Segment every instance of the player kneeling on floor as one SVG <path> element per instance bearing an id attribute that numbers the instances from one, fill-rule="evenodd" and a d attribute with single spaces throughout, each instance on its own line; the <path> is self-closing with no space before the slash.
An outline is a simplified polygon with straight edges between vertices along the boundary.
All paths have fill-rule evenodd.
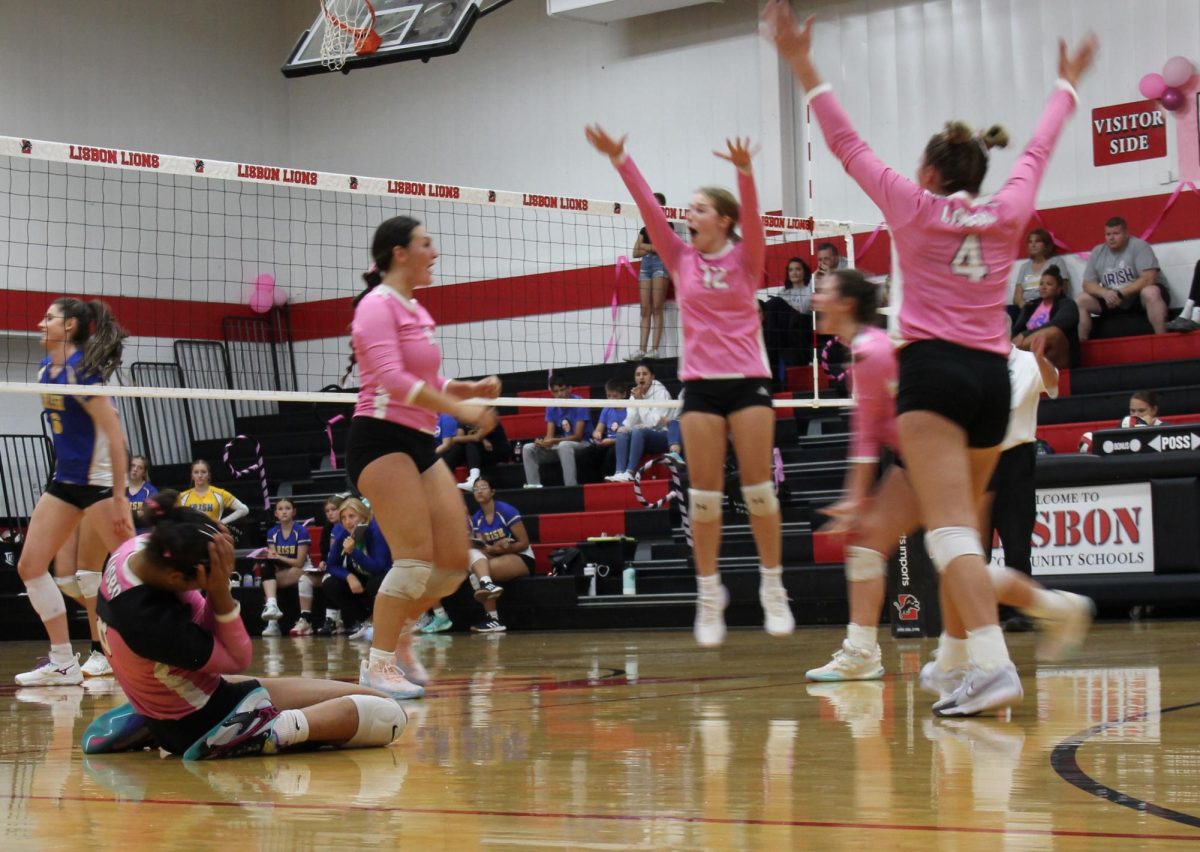
<path id="1" fill-rule="evenodd" d="M 234 559 L 232 541 L 224 527 L 194 510 L 176 507 L 177 494 L 166 491 L 146 503 L 139 525 L 151 530 L 122 544 L 110 559 L 103 576 L 98 607 L 101 637 L 119 683 L 131 701 L 94 719 L 83 736 L 82 747 L 88 755 L 155 745 L 187 759 L 207 759 L 253 754 L 272 754 L 298 745 L 353 747 L 389 745 L 403 730 L 407 720 L 403 709 L 383 693 L 355 685 L 317 679 L 283 678 L 260 681 L 237 676 L 252 660 L 251 644 L 229 586 Z"/>

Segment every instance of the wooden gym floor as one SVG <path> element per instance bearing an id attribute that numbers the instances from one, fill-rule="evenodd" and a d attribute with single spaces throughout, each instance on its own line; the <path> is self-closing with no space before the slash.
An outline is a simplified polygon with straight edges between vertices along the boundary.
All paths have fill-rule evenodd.
<path id="1" fill-rule="evenodd" d="M 882 643 L 889 676 L 879 683 L 806 685 L 803 670 L 822 663 L 840 642 L 840 630 L 806 629 L 783 641 L 756 631 L 734 631 L 720 651 L 698 651 L 687 632 L 635 632 L 423 636 L 420 654 L 437 679 L 427 700 L 408 703 L 410 725 L 392 748 L 185 764 L 147 752 L 84 759 L 77 744 L 89 720 L 123 699 L 110 678 L 78 688 L 17 689 L 11 679 L 45 649 L 34 642 L 0 644 L 0 850 L 389 848 L 752 849 L 984 849 L 1125 848 L 1200 844 L 1200 632 L 1192 621 L 1099 625 L 1079 659 L 1064 667 L 1035 667 L 1032 634 L 1009 641 L 1024 677 L 1026 700 L 1008 719 L 936 720 L 914 676 L 934 642 Z M 255 673 L 352 678 L 365 647 L 337 638 L 256 640 Z"/>

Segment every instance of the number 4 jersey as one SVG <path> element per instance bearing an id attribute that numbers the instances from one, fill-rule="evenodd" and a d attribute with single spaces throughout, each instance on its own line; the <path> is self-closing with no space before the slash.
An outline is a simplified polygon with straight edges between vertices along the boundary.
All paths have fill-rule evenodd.
<path id="1" fill-rule="evenodd" d="M 53 438 L 56 462 L 53 480 L 66 484 L 111 486 L 113 482 L 111 462 L 107 438 L 97 427 L 82 403 L 95 397 L 56 394 L 52 392 L 42 393 L 43 415 Z M 104 384 L 100 375 L 84 373 L 81 368 L 83 352 L 74 352 L 55 375 L 49 356 L 43 359 L 39 367 L 38 382 L 50 385 L 81 385 Z"/>
<path id="2" fill-rule="evenodd" d="M 1077 100 L 1073 87 L 1061 79 L 1045 108 L 1029 144 L 1018 159 L 1004 185 L 994 195 L 973 197 L 964 191 L 947 196 L 931 193 L 884 164 L 857 134 L 828 83 L 815 88 L 807 95 L 829 146 L 851 176 L 880 209 L 892 234 L 892 303 L 896 310 L 892 332 L 902 344 L 918 340 L 937 339 L 1006 356 L 1010 348 L 1007 316 L 1004 309 L 1010 290 L 1009 277 L 1017 246 L 1032 213 L 1037 190 L 1056 141 Z"/>

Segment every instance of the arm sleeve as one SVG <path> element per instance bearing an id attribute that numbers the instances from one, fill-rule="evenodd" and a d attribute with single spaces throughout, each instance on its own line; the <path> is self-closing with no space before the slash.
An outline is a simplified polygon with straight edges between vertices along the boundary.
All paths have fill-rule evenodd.
<path id="1" fill-rule="evenodd" d="M 369 366 L 379 383 L 393 398 L 410 402 L 425 382 L 406 369 L 400 346 L 397 342 L 397 331 L 391 310 L 373 303 L 366 309 L 357 311 L 353 323 L 354 336 L 357 340 L 356 352 L 360 365 L 360 374 L 364 366 Z M 436 383 L 440 391 L 447 380 L 440 376 Z"/>
<path id="2" fill-rule="evenodd" d="M 807 99 L 816 115 L 827 144 L 847 172 L 878 207 L 891 228 L 903 225 L 914 216 L 924 192 L 919 186 L 882 162 L 855 130 L 829 84 L 823 84 L 809 92 Z"/>
<path id="3" fill-rule="evenodd" d="M 755 293 L 762 283 L 766 250 L 766 235 L 759 212 L 756 186 L 752 174 L 745 174 L 738 169 L 737 175 L 740 203 L 740 223 L 742 231 L 742 246 L 744 253 L 744 268 L 747 275 L 747 285 L 751 294 Z"/>
<path id="4" fill-rule="evenodd" d="M 232 612 L 224 615 L 213 614 L 215 630 L 213 635 L 212 652 L 200 671 L 223 674 L 236 674 L 245 670 L 250 664 L 252 657 L 252 648 L 249 636 L 240 615 L 241 609 L 238 603 Z"/>
<path id="5" fill-rule="evenodd" d="M 345 561 L 345 555 L 342 549 L 342 544 L 348 533 L 340 524 L 333 528 L 329 550 L 326 555 L 327 571 L 331 576 L 345 579 L 348 573 Z"/>
<path id="6" fill-rule="evenodd" d="M 895 380 L 895 359 L 889 359 L 879 352 L 869 352 L 854 365 L 853 377 L 855 405 L 851 413 L 851 443 L 848 458 L 849 463 L 875 462 L 879 458 L 882 428 L 888 422 L 889 379 Z"/>
<path id="7" fill-rule="evenodd" d="M 1073 299 L 1064 296 L 1056 305 L 1047 325 L 1056 327 L 1068 334 L 1073 330 L 1078 328 L 1079 318 L 1078 307 Z"/>
<path id="8" fill-rule="evenodd" d="M 630 156 L 626 155 L 618 168 L 618 172 L 634 199 L 641 214 L 655 251 L 663 260 L 669 269 L 673 270 L 677 267 L 679 256 L 686 246 L 672 228 L 645 179 Z"/>
<path id="9" fill-rule="evenodd" d="M 361 568 L 369 573 L 378 575 L 386 573 L 391 567 L 392 559 L 390 551 L 380 528 L 373 519 L 369 524 L 365 536 L 363 551 L 355 551 L 353 557 Z"/>
<path id="10" fill-rule="evenodd" d="M 1076 93 L 1069 83 L 1059 80 L 1044 109 L 1033 136 L 1013 167 L 1005 184 L 995 195 L 995 202 L 1011 217 L 1019 218 L 1021 226 L 1025 225 L 1033 207 L 1037 191 L 1049 160 L 1065 122 L 1074 112 L 1077 99 Z"/>

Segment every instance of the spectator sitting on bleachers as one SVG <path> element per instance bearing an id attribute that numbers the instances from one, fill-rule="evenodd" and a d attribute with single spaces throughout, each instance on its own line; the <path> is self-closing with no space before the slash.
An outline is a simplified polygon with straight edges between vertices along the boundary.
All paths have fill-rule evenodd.
<path id="1" fill-rule="evenodd" d="M 250 509 L 229 491 L 211 485 L 211 468 L 207 461 L 198 458 L 192 463 L 191 472 L 193 487 L 182 492 L 179 497 L 179 507 L 197 509 L 212 519 L 219 521 L 226 526 L 248 514 Z"/>
<path id="2" fill-rule="evenodd" d="M 1168 331 L 1179 332 L 1187 332 L 1200 330 L 1200 260 L 1195 265 L 1192 281 L 1186 302 L 1179 316 L 1167 324 Z"/>
<path id="3" fill-rule="evenodd" d="M 1041 275 L 1039 287 L 1040 298 L 1027 300 L 1013 328 L 1013 343 L 1019 350 L 1030 351 L 1033 340 L 1041 338 L 1045 343 L 1044 357 L 1059 370 L 1078 366 L 1080 359 L 1080 348 L 1078 336 L 1079 313 L 1077 305 L 1064 291 L 1065 286 L 1060 267 L 1046 265 Z"/>
<path id="4" fill-rule="evenodd" d="M 847 260 L 841 257 L 837 248 L 832 242 L 824 242 L 817 247 L 817 259 L 818 267 L 812 281 L 812 290 L 817 290 L 825 277 L 838 269 L 847 268 Z"/>
<path id="5" fill-rule="evenodd" d="M 336 494 L 331 496 L 324 502 L 323 509 L 325 517 L 319 537 L 316 550 L 311 556 L 311 562 L 320 573 L 314 579 L 314 585 L 322 585 L 326 576 L 328 555 L 331 549 L 333 532 L 339 523 L 339 509 L 347 494 Z M 337 635 L 345 632 L 340 611 L 332 606 L 327 606 L 325 622 L 315 630 L 316 634 L 324 636 Z"/>
<path id="6" fill-rule="evenodd" d="M 475 483 L 474 496 L 479 508 L 471 518 L 471 549 L 469 559 L 469 579 L 475 590 L 474 598 L 482 604 L 486 614 L 483 622 L 470 628 L 473 632 L 488 633 L 504 632 L 506 628 L 498 618 L 496 601 L 503 591 L 502 583 L 532 574 L 535 565 L 533 551 L 519 511 L 511 505 L 494 499 L 495 493 L 490 482 L 481 476 Z"/>
<path id="7" fill-rule="evenodd" d="M 350 639 L 370 641 L 371 615 L 375 596 L 382 581 L 392 566 L 391 552 L 380 528 L 369 510 L 361 500 L 351 497 L 343 501 L 339 510 L 339 525 L 334 529 L 330 550 L 327 556 L 327 576 L 322 586 L 323 590 L 343 614 L 348 623 L 356 626 L 350 635 Z"/>
<path id="8" fill-rule="evenodd" d="M 464 429 L 451 415 L 440 414 L 435 436 L 440 441 L 435 451 L 452 471 L 465 461 L 468 471 L 468 478 L 457 486 L 462 490 L 470 492 L 476 479 L 482 472 L 510 459 L 512 452 L 508 439 L 502 425 L 498 421 L 492 430 L 484 434 L 474 427 Z"/>
<path id="9" fill-rule="evenodd" d="M 1015 322 L 1021 311 L 1028 303 L 1039 301 L 1042 276 L 1047 269 L 1057 268 L 1060 273 L 1063 294 L 1070 297 L 1070 276 L 1065 258 L 1055 255 L 1055 246 L 1052 238 L 1047 230 L 1039 228 L 1033 230 L 1027 235 L 1026 242 L 1029 258 L 1015 267 L 1015 282 L 1011 307 L 1016 309 L 1010 312 Z"/>
<path id="10" fill-rule="evenodd" d="M 664 453 L 669 447 L 667 427 L 671 412 L 670 407 L 630 407 L 616 436 L 616 472 L 605 480 L 612 482 L 627 482 L 634 480 L 634 472 L 644 453 Z M 634 386 L 630 393 L 630 399 L 641 400 L 668 401 L 673 399 L 666 387 L 654 377 L 653 371 L 648 363 L 642 362 L 636 369 Z"/>
<path id="11" fill-rule="evenodd" d="M 811 363 L 813 343 L 812 288 L 812 271 L 806 261 L 794 256 L 788 261 L 783 289 L 761 305 L 763 333 L 774 380 L 778 386 L 786 383 L 786 367 L 801 366 Z"/>
<path id="12" fill-rule="evenodd" d="M 1155 334 L 1165 333 L 1169 294 L 1157 257 L 1149 244 L 1129 234 L 1124 218 L 1114 217 L 1105 223 L 1105 241 L 1094 248 L 1089 256 L 1084 274 L 1082 292 L 1075 298 L 1079 309 L 1079 337 L 1081 341 L 1090 338 L 1093 323 L 1092 314 L 1102 315 L 1119 311 L 1139 311 L 1145 313 Z"/>
<path id="13" fill-rule="evenodd" d="M 295 524 L 295 505 L 289 498 L 281 498 L 275 503 L 274 514 L 278 523 L 269 530 L 266 541 L 267 557 L 259 566 L 265 602 L 260 618 L 267 624 L 263 631 L 263 636 L 280 636 L 279 622 L 283 614 L 277 602 L 278 588 L 301 584 L 299 593 L 301 614 L 296 626 L 289 634 L 303 636 L 311 633 L 313 589 L 310 578 L 304 577 L 303 569 L 308 564 L 308 554 L 311 544 L 307 528 Z"/>
<path id="14" fill-rule="evenodd" d="M 616 471 L 616 436 L 626 416 L 626 409 L 617 407 L 605 407 L 599 414 L 595 427 L 592 431 L 590 443 L 579 452 L 577 460 L 586 472 L 584 477 L 589 481 L 599 481 Z M 630 391 L 627 381 L 614 377 L 607 380 L 605 385 L 606 395 L 609 400 L 620 400 L 625 398 Z"/>
<path id="15" fill-rule="evenodd" d="M 526 476 L 525 488 L 541 488 L 539 464 L 557 459 L 562 467 L 564 484 L 568 486 L 578 485 L 575 453 L 584 446 L 590 423 L 590 412 L 585 408 L 553 406 L 546 409 L 546 431 L 545 436 L 523 446 L 521 454 Z M 550 391 L 555 399 L 579 399 L 578 395 L 571 394 L 568 380 L 556 375 L 550 382 Z"/>
<path id="16" fill-rule="evenodd" d="M 1122 419 L 1120 423 L 1120 428 L 1130 428 L 1144 426 L 1154 426 L 1165 425 L 1163 421 L 1158 418 L 1158 401 L 1157 394 L 1151 390 L 1140 390 L 1131 395 L 1129 406 L 1129 415 Z"/>
<path id="17" fill-rule="evenodd" d="M 129 460 L 129 470 L 126 485 L 126 494 L 135 523 L 146 501 L 159 491 L 149 480 L 149 466 L 148 459 L 143 455 L 132 455 Z M 148 531 L 148 528 L 134 529 L 139 534 Z"/>

